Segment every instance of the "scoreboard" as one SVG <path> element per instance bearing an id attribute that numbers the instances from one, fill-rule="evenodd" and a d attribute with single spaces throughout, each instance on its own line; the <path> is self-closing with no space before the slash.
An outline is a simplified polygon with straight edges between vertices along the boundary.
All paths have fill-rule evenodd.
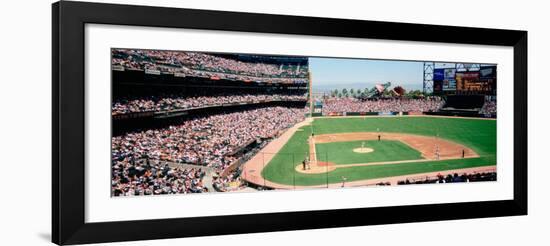
<path id="1" fill-rule="evenodd" d="M 497 77 L 496 73 L 497 69 L 496 66 L 484 66 L 475 71 L 458 71 L 454 68 L 444 68 L 434 69 L 434 74 L 433 78 L 434 84 L 434 93 L 439 94 L 482 94 L 491 95 L 496 92 L 496 83 Z"/>

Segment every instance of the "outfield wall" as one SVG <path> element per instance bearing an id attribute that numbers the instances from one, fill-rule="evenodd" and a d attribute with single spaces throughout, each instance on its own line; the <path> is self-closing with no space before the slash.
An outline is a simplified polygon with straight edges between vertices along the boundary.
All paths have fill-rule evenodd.
<path id="1" fill-rule="evenodd" d="M 496 118 L 496 114 L 486 115 L 488 114 L 481 114 L 477 111 L 459 110 L 443 110 L 436 112 L 336 112 L 327 114 L 317 113 L 312 114 L 313 117 L 322 117 L 345 116 L 390 116 L 413 115 L 426 115 L 447 116 L 467 117 L 476 118 Z"/>
<path id="2" fill-rule="evenodd" d="M 381 116 L 386 115 L 390 116 L 391 115 L 407 115 L 410 113 L 408 112 L 332 112 L 334 113 L 324 114 L 320 114 L 320 116 Z"/>
<path id="3" fill-rule="evenodd" d="M 477 111 L 459 110 L 441 110 L 443 111 L 433 112 L 427 112 L 424 114 L 429 115 L 450 116 L 466 117 L 481 118 L 496 118 L 496 114 L 481 114 Z"/>

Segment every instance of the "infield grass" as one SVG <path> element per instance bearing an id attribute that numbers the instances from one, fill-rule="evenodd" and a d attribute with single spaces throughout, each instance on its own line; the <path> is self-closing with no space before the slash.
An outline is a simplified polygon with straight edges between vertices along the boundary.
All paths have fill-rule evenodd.
<path id="1" fill-rule="evenodd" d="M 316 144 L 316 153 L 318 160 L 324 159 L 328 159 L 328 161 L 337 164 L 349 164 L 375 162 L 413 160 L 422 159 L 421 153 L 418 151 L 397 140 L 384 140 L 380 141 L 372 140 L 367 141 L 354 141 L 340 142 L 322 143 Z M 373 149 L 375 151 L 368 153 L 359 153 L 352 151 L 356 148 L 360 148 L 364 142 L 364 147 Z"/>
<path id="2" fill-rule="evenodd" d="M 263 177 L 273 182 L 290 185 L 322 185 L 328 183 L 339 183 L 344 176 L 349 181 L 370 179 L 439 171 L 492 165 L 496 165 L 496 120 L 486 120 L 459 118 L 413 117 L 377 117 L 367 118 L 316 118 L 311 126 L 303 126 L 301 131 L 297 131 L 283 147 L 265 167 L 262 172 Z M 309 151 L 307 141 L 312 131 L 316 134 L 355 132 L 398 132 L 430 136 L 438 136 L 462 144 L 471 148 L 479 154 L 480 158 L 420 162 L 363 166 L 340 168 L 328 173 L 316 174 L 307 174 L 296 172 L 294 167 L 300 164 Z M 322 157 L 319 161 L 325 161 Z"/>

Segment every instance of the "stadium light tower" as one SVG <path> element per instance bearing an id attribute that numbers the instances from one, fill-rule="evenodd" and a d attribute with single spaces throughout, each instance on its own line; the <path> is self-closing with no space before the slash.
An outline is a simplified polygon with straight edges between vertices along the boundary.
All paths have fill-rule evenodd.
<path id="1" fill-rule="evenodd" d="M 433 84 L 434 84 L 433 80 L 435 64 L 434 62 L 424 62 L 423 71 L 423 93 L 433 93 Z"/>

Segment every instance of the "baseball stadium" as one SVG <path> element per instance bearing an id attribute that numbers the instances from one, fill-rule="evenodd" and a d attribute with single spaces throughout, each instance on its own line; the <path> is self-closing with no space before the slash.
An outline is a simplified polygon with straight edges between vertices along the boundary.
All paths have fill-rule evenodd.
<path id="1" fill-rule="evenodd" d="M 328 73 L 342 80 L 351 75 L 338 75 L 356 64 L 352 59 L 340 59 L 241 54 L 125 49 L 112 49 L 112 110 L 111 193 L 113 197 L 126 196 L 231 192 L 250 192 L 264 190 L 282 190 L 424 184 L 463 183 L 496 180 L 496 64 L 441 63 L 428 61 L 372 61 L 361 64 L 380 70 L 379 63 L 384 63 L 387 81 L 366 81 L 343 87 L 341 82 L 323 76 Z M 402 72 L 404 78 L 417 77 L 410 83 L 396 77 Z M 316 66 L 319 61 L 329 64 L 329 68 Z M 371 70 L 364 67 L 362 76 Z M 414 71 L 407 75 L 402 71 Z"/>

